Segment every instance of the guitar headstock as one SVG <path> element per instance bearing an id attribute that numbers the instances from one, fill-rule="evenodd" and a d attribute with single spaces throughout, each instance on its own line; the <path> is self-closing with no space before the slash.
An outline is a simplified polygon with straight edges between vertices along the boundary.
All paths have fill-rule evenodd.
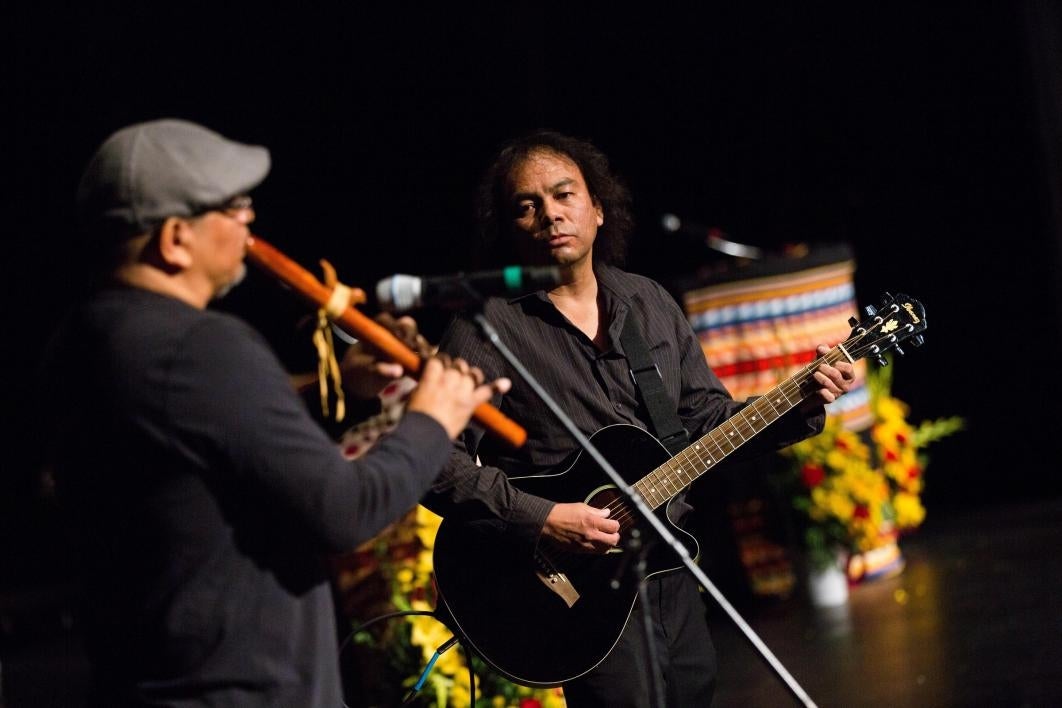
<path id="1" fill-rule="evenodd" d="M 892 295 L 887 292 L 877 306 L 867 306 L 863 308 L 866 317 L 861 322 L 852 317 L 848 322 L 853 328 L 850 336 L 843 344 L 844 348 L 853 359 L 868 357 L 874 358 L 882 367 L 888 363 L 883 354 L 889 351 L 896 351 L 899 355 L 904 353 L 899 344 L 909 339 L 914 346 L 921 346 L 924 340 L 922 333 L 927 326 L 924 308 L 919 301 L 905 294 Z"/>

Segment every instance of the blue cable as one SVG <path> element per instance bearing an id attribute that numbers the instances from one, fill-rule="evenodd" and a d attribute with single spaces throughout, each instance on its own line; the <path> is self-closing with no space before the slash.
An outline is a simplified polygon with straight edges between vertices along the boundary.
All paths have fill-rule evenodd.
<path id="1" fill-rule="evenodd" d="M 420 690 L 425 682 L 431 670 L 441 654 L 451 648 L 457 641 L 457 637 L 453 636 L 436 650 L 417 681 L 412 690 L 414 694 Z"/>

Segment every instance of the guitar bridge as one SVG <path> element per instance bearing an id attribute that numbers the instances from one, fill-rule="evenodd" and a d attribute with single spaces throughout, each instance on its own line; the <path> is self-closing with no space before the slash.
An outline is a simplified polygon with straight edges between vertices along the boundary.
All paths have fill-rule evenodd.
<path id="1" fill-rule="evenodd" d="M 544 585 L 559 596 L 570 609 L 581 597 L 567 576 L 556 568 L 541 552 L 535 552 L 535 559 L 537 567 L 535 574 Z"/>

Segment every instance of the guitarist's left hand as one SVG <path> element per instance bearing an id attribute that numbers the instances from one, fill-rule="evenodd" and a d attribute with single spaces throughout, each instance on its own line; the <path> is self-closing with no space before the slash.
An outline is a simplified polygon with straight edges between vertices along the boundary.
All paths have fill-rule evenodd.
<path id="1" fill-rule="evenodd" d="M 359 399 L 370 399 L 379 394 L 382 389 L 400 378 L 406 373 L 401 365 L 381 356 L 380 352 L 368 342 L 359 341 L 349 347 L 340 363 L 344 390 Z M 375 321 L 396 336 L 400 341 L 419 355 L 423 360 L 434 354 L 434 349 L 419 332 L 415 321 L 407 316 L 396 319 L 387 313 L 381 313 L 375 317 Z"/>
<path id="2" fill-rule="evenodd" d="M 829 404 L 851 389 L 854 383 L 855 375 L 854 368 L 851 362 L 844 360 L 832 365 L 825 363 L 821 364 L 813 375 L 816 382 L 822 385 L 809 400 L 822 404 Z M 816 349 L 818 356 L 824 356 L 830 351 L 830 347 L 819 344 Z"/>

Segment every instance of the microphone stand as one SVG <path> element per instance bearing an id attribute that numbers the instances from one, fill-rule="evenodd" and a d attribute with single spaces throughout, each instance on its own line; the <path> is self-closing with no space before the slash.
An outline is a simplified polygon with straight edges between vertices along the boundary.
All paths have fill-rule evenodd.
<path id="1" fill-rule="evenodd" d="M 626 572 L 636 579 L 637 596 L 643 608 L 641 612 L 644 633 L 643 640 L 649 679 L 648 683 L 650 695 L 654 706 L 666 706 L 666 701 L 663 686 L 663 679 L 660 673 L 657 647 L 654 641 L 653 620 L 649 611 L 650 601 L 648 586 L 647 560 L 652 543 L 642 540 L 640 529 L 633 527 L 624 539 L 625 555 L 610 583 L 611 590 L 619 590 L 621 586 L 621 578 Z M 632 555 L 636 561 L 628 568 L 628 560 Z"/>
<path id="2" fill-rule="evenodd" d="M 501 340 L 497 332 L 485 316 L 482 309 L 483 299 L 479 298 L 479 308 L 469 313 L 481 334 L 503 357 L 546 405 L 587 454 L 595 461 L 619 490 L 632 504 L 656 532 L 657 536 L 670 546 L 681 561 L 745 635 L 798 701 L 809 708 L 816 708 L 815 703 L 693 560 L 685 546 L 674 537 L 662 522 L 645 503 L 642 497 L 634 491 L 596 448 Z M 646 636 L 651 664 L 649 674 L 652 700 L 661 708 L 665 705 L 662 695 L 662 683 L 653 645 L 647 598 L 644 591 L 646 586 L 644 541 L 638 539 L 640 559 L 636 562 L 636 571 L 640 573 L 638 586 L 646 625 Z"/>

